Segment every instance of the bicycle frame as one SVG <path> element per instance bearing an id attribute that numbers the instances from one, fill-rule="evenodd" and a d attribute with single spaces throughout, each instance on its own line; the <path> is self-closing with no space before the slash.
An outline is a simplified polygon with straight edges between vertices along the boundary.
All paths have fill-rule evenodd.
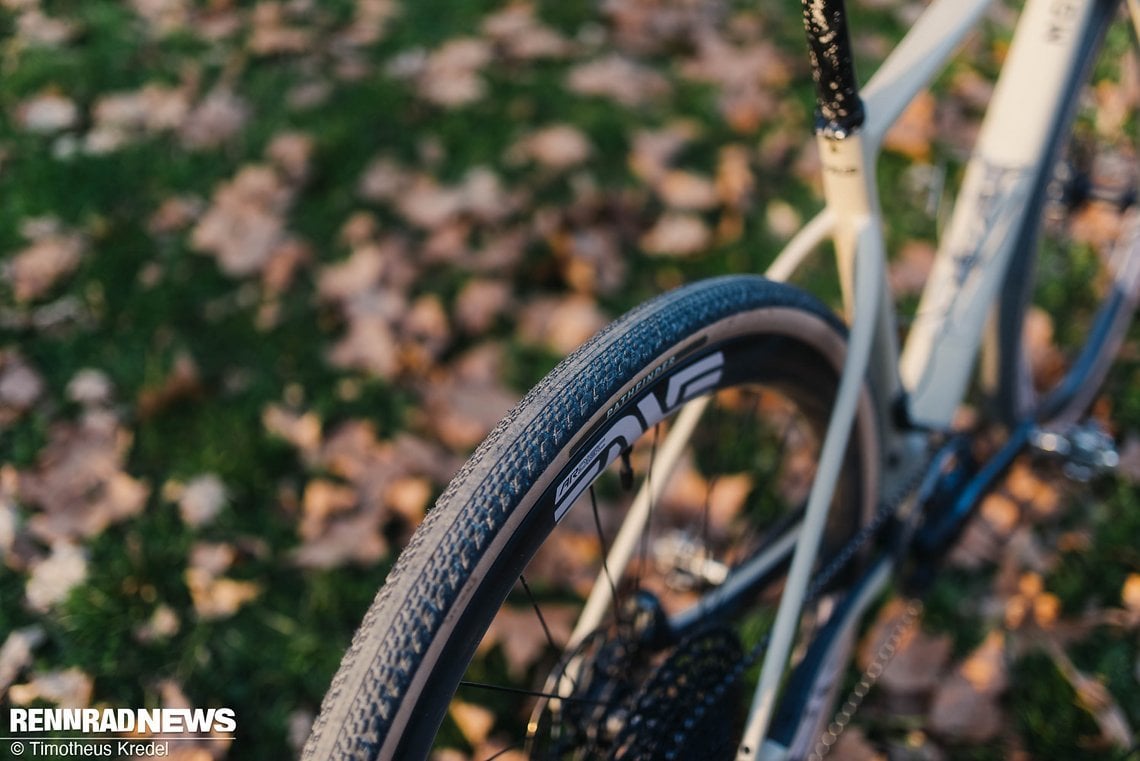
<path id="1" fill-rule="evenodd" d="M 913 324 L 901 353 L 896 340 L 895 308 L 886 284 L 887 260 L 874 169 L 886 132 L 913 98 L 943 65 L 992 0 L 935 0 L 865 86 L 859 109 L 842 0 L 803 0 L 821 115 L 816 137 L 822 163 L 825 209 L 787 245 L 765 274 L 785 281 L 829 234 L 834 242 L 845 311 L 851 328 L 848 355 L 809 499 L 744 735 L 738 750 L 738 761 L 784 758 L 784 748 L 762 741 L 769 726 L 852 425 L 859 390 L 868 377 L 875 394 L 884 440 L 883 493 L 899 488 L 920 464 L 929 434 L 915 429 L 948 430 L 973 374 L 987 322 L 1029 211 L 1028 203 L 1067 103 L 1068 91 L 1095 13 L 1112 12 L 1119 4 L 1105 0 L 1027 0 L 965 175 L 946 236 L 941 242 Z M 869 599 L 890 580 L 889 563 L 877 566 L 860 598 Z M 901 403 L 908 425 L 900 426 L 895 412 Z M 1128 3 L 1137 23 L 1137 3 Z"/>

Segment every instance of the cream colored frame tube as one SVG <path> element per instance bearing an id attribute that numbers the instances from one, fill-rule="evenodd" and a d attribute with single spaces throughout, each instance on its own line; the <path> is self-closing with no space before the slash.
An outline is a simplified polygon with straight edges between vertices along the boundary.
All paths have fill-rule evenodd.
<path id="1" fill-rule="evenodd" d="M 943 243 L 900 364 L 895 336 L 894 307 L 886 287 L 886 259 L 875 179 L 875 165 L 885 133 L 916 94 L 943 65 L 991 0 L 935 0 L 863 90 L 867 119 L 862 132 L 842 139 L 818 138 L 823 168 L 826 210 L 776 259 L 769 274 L 783 280 L 793 272 L 824 227 L 833 230 L 846 313 L 852 327 L 849 353 L 811 494 L 737 759 L 784 759 L 787 750 L 764 741 L 794 637 L 842 457 L 854 421 L 854 398 L 869 375 L 884 415 L 897 392 L 905 388 L 912 397 L 911 417 L 937 427 L 947 427 L 963 396 L 981 340 L 985 319 L 1009 261 L 1012 221 L 1023 215 L 1031 177 L 1018 174 L 1040 162 L 1050 126 L 1057 117 L 1066 73 L 1073 64 L 1081 30 L 1090 17 L 1091 0 L 1029 0 L 1017 30 L 958 203 L 947 240 Z M 984 261 L 961 280 L 963 250 Z M 992 166 L 1013 170 L 992 187 Z M 995 197 L 1001 214 L 991 214 Z M 885 443 L 889 451 L 902 439 Z M 886 418 L 884 432 L 895 427 Z"/>

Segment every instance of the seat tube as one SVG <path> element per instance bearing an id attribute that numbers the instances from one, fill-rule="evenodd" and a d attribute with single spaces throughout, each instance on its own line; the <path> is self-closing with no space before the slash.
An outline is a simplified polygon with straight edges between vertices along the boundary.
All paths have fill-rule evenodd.
<path id="1" fill-rule="evenodd" d="M 844 0 L 802 0 L 804 23 L 807 36 L 812 74 L 816 89 L 817 105 L 816 131 L 835 138 L 841 138 L 855 131 L 864 123 L 864 110 L 859 94 Z"/>

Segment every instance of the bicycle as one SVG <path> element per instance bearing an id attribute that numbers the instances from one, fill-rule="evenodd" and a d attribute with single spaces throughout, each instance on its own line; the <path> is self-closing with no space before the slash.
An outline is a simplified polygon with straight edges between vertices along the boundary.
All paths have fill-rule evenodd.
<path id="1" fill-rule="evenodd" d="M 827 754 L 831 713 L 860 619 L 890 582 L 917 594 L 983 496 L 1019 453 L 1031 445 L 1064 453 L 1076 466 L 1092 469 L 1112 463 L 1110 442 L 1079 424 L 1106 374 L 1140 298 L 1140 225 L 1132 214 L 1109 267 L 1110 286 L 1071 369 L 1048 389 L 1035 388 L 1021 346 L 1023 320 L 1031 296 L 1038 232 L 1079 92 L 1106 29 L 1122 6 L 1115 0 L 1027 1 L 914 321 L 902 348 L 886 279 L 886 253 L 873 168 L 885 133 L 984 12 L 989 0 L 934 0 L 865 86 L 857 86 L 842 0 L 803 0 L 818 107 L 817 129 L 826 208 L 791 241 L 763 276 L 733 275 L 682 286 L 627 313 L 562 362 L 499 424 L 450 484 L 411 541 L 369 610 L 330 688 L 304 753 L 306 758 L 426 758 L 438 734 L 459 736 L 444 720 L 457 688 L 526 701 L 511 711 L 522 739 L 502 751 L 550 757 L 799 759 Z M 513 685 L 487 685 L 467 667 L 493 621 L 532 608 L 551 651 Z M 969 389 L 978 353 L 983 355 L 983 380 L 1008 434 L 987 460 L 974 461 L 971 432 L 954 428 L 954 415 Z M 829 235 L 835 246 L 846 320 L 787 280 Z M 596 575 L 560 586 L 542 573 L 564 545 L 591 531 L 598 541 Z M 563 626 L 538 603 L 578 604 L 583 609 Z M 608 503 L 625 492 L 634 496 L 616 528 Z M 1128 0 L 1132 23 L 1140 30 L 1140 2 Z M 769 483 L 756 485 L 767 463 Z"/>

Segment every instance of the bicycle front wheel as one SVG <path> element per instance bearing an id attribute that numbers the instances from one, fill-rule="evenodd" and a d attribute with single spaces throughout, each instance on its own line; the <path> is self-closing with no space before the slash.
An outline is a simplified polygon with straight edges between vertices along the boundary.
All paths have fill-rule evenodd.
<path id="1" fill-rule="evenodd" d="M 565 360 L 507 416 L 450 484 L 411 541 L 369 610 L 330 687 L 305 751 L 304 758 L 601 758 L 732 757 L 740 718 L 743 654 L 770 625 L 846 354 L 845 328 L 825 306 L 797 289 L 757 277 L 735 276 L 704 281 L 664 295 L 626 314 Z M 868 518 L 877 499 L 879 445 L 870 392 L 864 389 L 823 541 L 822 557 L 841 546 Z M 828 610 L 826 596 L 808 607 L 801 628 L 820 626 Z"/>

